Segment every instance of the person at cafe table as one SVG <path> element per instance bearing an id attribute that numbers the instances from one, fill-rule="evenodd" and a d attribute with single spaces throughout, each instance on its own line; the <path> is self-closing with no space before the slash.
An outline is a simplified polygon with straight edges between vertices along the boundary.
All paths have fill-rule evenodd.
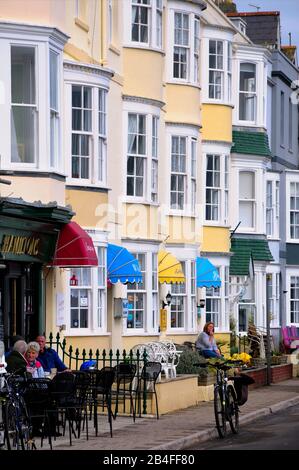
<path id="1" fill-rule="evenodd" d="M 26 358 L 28 364 L 27 367 L 27 372 L 31 373 L 33 378 L 44 378 L 44 370 L 41 364 L 37 359 L 40 349 L 40 347 L 38 343 L 34 341 L 33 341 L 29 343 L 28 342 L 27 352 L 26 350 L 25 360 Z"/>
<path id="2" fill-rule="evenodd" d="M 57 369 L 57 372 L 66 372 L 71 371 L 67 367 L 62 361 L 59 357 L 57 352 L 53 349 L 46 346 L 46 338 L 42 335 L 38 335 L 36 341 L 40 347 L 39 355 L 38 356 L 38 360 L 41 364 L 45 372 L 51 372 L 51 369 Z"/>

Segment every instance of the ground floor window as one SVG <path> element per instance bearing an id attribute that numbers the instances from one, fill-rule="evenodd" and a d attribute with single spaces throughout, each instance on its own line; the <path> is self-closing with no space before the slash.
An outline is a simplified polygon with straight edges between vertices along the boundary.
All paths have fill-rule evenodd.
<path id="1" fill-rule="evenodd" d="M 172 294 L 170 313 L 170 328 L 183 328 L 185 325 L 186 300 L 187 298 L 187 287 L 185 282 L 180 284 L 171 284 L 171 296 Z M 181 265 L 186 278 L 186 263 L 181 261 Z"/>
<path id="2" fill-rule="evenodd" d="M 290 322 L 293 323 L 299 323 L 299 276 L 291 276 L 290 279 Z"/>

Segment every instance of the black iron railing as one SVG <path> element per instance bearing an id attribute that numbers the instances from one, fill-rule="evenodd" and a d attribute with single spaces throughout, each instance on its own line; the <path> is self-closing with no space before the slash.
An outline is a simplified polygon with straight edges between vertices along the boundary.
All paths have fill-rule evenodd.
<path id="1" fill-rule="evenodd" d="M 101 369 L 108 366 L 114 367 L 123 362 L 136 365 L 136 381 L 139 381 L 143 366 L 147 364 L 148 360 L 146 350 L 144 350 L 141 355 L 138 349 L 135 353 L 131 349 L 128 353 L 125 349 L 121 352 L 118 348 L 116 351 L 103 349 L 103 350 L 98 349 L 94 350 L 90 349 L 87 351 L 84 347 L 81 352 L 78 348 L 73 348 L 72 345 L 67 346 L 67 342 L 65 338 L 61 339 L 59 332 L 57 332 L 55 339 L 52 333 L 49 334 L 49 339 L 47 343 L 50 347 L 56 350 L 60 358 L 69 369 L 78 371 L 83 363 L 90 360 L 95 361 L 95 369 Z M 146 391 L 147 389 L 146 378 L 143 382 L 143 386 L 142 403 L 140 403 L 142 397 L 138 396 L 139 402 L 137 409 L 139 410 L 139 417 L 142 414 L 147 414 L 147 408 Z"/>

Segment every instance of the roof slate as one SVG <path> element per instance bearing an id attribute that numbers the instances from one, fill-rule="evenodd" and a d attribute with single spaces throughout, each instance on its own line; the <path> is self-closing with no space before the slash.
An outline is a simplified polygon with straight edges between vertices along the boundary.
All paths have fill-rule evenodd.
<path id="1" fill-rule="evenodd" d="M 255 261 L 273 261 L 273 257 L 269 248 L 267 240 L 261 239 L 254 239 L 232 238 L 231 243 L 231 250 L 234 254 L 230 259 L 230 275 L 249 275 L 249 266 L 250 256 Z"/>
<path id="2" fill-rule="evenodd" d="M 269 146 L 268 135 L 263 132 L 255 132 L 237 131 L 233 131 L 233 143 L 232 152 L 235 153 L 245 154 L 258 155 L 270 157 L 272 156 Z"/>
<path id="3" fill-rule="evenodd" d="M 247 12 L 231 14 L 228 14 L 229 17 L 241 17 L 247 23 L 246 34 L 255 44 L 268 45 L 278 45 L 280 41 L 279 38 L 280 33 L 279 29 L 280 19 L 280 14 L 276 11 L 271 12 Z"/>

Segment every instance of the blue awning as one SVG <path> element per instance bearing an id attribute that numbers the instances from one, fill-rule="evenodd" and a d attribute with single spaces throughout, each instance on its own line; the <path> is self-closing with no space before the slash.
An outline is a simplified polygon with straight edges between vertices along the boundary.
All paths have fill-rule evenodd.
<path id="1" fill-rule="evenodd" d="M 124 284 L 129 282 L 130 283 L 142 283 L 142 276 L 139 263 L 137 259 L 125 248 L 117 245 L 112 244 L 108 244 L 107 255 L 107 277 L 109 281 L 113 284 L 117 283 L 118 281 Z"/>
<path id="2" fill-rule="evenodd" d="M 221 286 L 221 280 L 217 269 L 209 260 L 205 258 L 197 257 L 196 262 L 196 273 L 197 287 L 206 287 L 208 288 L 213 287 L 217 288 Z"/>

